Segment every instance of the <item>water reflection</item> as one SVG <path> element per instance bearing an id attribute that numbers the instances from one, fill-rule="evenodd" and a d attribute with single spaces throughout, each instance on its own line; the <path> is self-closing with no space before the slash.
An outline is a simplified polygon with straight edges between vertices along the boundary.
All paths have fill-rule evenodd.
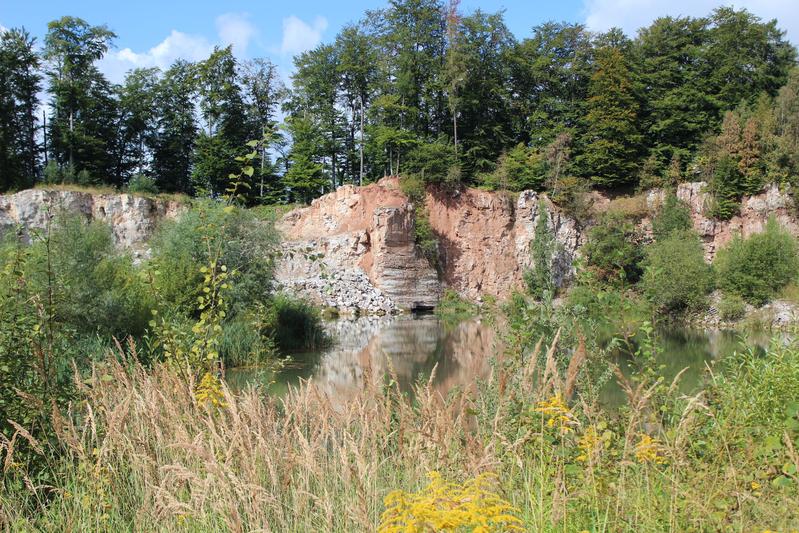
<path id="1" fill-rule="evenodd" d="M 333 340 L 332 346 L 321 352 L 294 355 L 294 363 L 276 373 L 245 369 L 232 369 L 227 372 L 227 382 L 237 389 L 250 382 L 270 383 L 270 391 L 279 394 L 302 378 L 310 381 L 331 398 L 346 400 L 370 382 L 375 384 L 384 380 L 386 375 L 393 375 L 402 391 L 411 392 L 415 383 L 428 379 L 435 368 L 432 385 L 444 395 L 455 386 L 465 386 L 488 376 L 490 357 L 498 350 L 498 338 L 494 329 L 478 318 L 451 325 L 445 324 L 433 315 L 391 317 L 365 317 L 349 320 L 339 320 L 328 323 L 327 328 Z"/>
<path id="2" fill-rule="evenodd" d="M 335 401 L 345 401 L 368 384 L 378 384 L 392 373 L 402 391 L 410 393 L 415 382 L 428 379 L 434 369 L 433 387 L 444 395 L 455 386 L 466 386 L 489 375 L 491 358 L 501 349 L 495 327 L 478 318 L 451 325 L 445 324 L 432 315 L 427 316 L 367 317 L 329 322 L 326 326 L 334 341 L 331 347 L 320 352 L 296 354 L 291 364 L 276 373 L 250 369 L 234 369 L 227 371 L 227 381 L 234 388 L 240 389 L 252 383 L 268 384 L 269 393 L 279 395 L 302 379 L 310 381 Z M 679 391 L 688 394 L 698 391 L 703 385 L 707 368 L 727 355 L 747 349 L 763 352 L 770 340 L 769 334 L 743 336 L 739 333 L 714 330 L 705 331 L 671 327 L 657 331 L 658 357 L 656 363 L 660 368 L 660 374 L 669 382 L 686 368 L 679 381 Z M 599 401 L 609 407 L 622 405 L 625 400 L 622 392 L 611 373 L 606 373 L 607 382 L 598 383 Z M 634 340 L 618 346 L 609 354 L 626 376 L 633 372 L 635 352 L 638 348 Z"/>

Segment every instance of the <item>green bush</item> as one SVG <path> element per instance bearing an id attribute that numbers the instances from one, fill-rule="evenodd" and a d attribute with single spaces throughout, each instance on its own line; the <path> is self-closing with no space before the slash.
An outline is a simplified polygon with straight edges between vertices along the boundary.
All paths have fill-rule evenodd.
<path id="1" fill-rule="evenodd" d="M 704 262 L 704 252 L 698 237 L 693 231 L 674 231 L 667 237 L 649 247 L 646 255 L 642 283 L 644 291 L 654 306 L 666 312 L 674 312 L 699 309 L 706 303 L 707 295 L 713 288 L 712 269 Z"/>
<path id="2" fill-rule="evenodd" d="M 484 177 L 484 183 L 494 189 L 501 189 L 519 191 L 531 189 L 536 190 L 543 190 L 548 173 L 548 168 L 545 159 L 541 153 L 520 143 L 502 155 L 494 172 Z"/>
<path id="3" fill-rule="evenodd" d="M 714 263 L 718 278 L 718 285 L 726 292 L 740 295 L 747 301 L 755 305 L 762 305 L 778 294 L 781 289 L 796 279 L 799 266 L 799 258 L 796 240 L 786 231 L 781 228 L 775 219 L 771 218 L 768 222 L 764 232 L 753 235 L 747 239 L 736 237 L 723 249 L 719 251 Z"/>
<path id="4" fill-rule="evenodd" d="M 673 193 L 667 195 L 664 202 L 659 211 L 652 221 L 652 227 L 655 240 L 660 240 L 675 231 L 691 230 L 692 224 L 689 207 L 678 199 Z"/>
<path id="5" fill-rule="evenodd" d="M 140 336 L 146 329 L 152 302 L 146 285 L 134 266 L 130 255 L 116 249 L 110 227 L 98 221 L 88 223 L 78 215 L 59 214 L 55 218 L 49 237 L 44 231 L 36 234 L 30 247 L 30 257 L 27 267 L 27 277 L 32 290 L 43 298 L 52 299 L 56 321 L 84 333 L 123 338 L 128 335 Z"/>
<path id="6" fill-rule="evenodd" d="M 738 320 L 744 316 L 746 307 L 746 303 L 740 295 L 736 294 L 724 294 L 718 305 L 719 314 L 721 319 L 727 321 L 733 321 Z"/>
<path id="7" fill-rule="evenodd" d="M 454 147 L 442 137 L 434 141 L 420 143 L 409 152 L 403 166 L 403 173 L 416 177 L 424 183 L 453 183 L 460 179 L 460 173 L 452 168 L 458 166 L 454 151 Z"/>
<path id="8" fill-rule="evenodd" d="M 127 191 L 131 193 L 148 194 L 157 194 L 159 191 L 155 179 L 152 177 L 140 174 L 135 174 L 129 181 L 127 187 Z"/>
<path id="9" fill-rule="evenodd" d="M 324 330 L 319 310 L 305 301 L 282 294 L 276 294 L 272 300 L 270 310 L 270 317 L 267 327 L 278 348 L 283 352 L 318 349 L 323 347 L 330 341 Z"/>
<path id="10" fill-rule="evenodd" d="M 435 233 L 430 222 L 425 203 L 425 197 L 426 193 L 425 184 L 418 175 L 403 177 L 400 181 L 400 188 L 413 204 L 414 208 L 414 229 L 415 241 L 422 253 L 433 268 L 439 268 L 439 246 L 438 237 Z"/>
<path id="11" fill-rule="evenodd" d="M 712 203 L 710 207 L 710 214 L 714 217 L 723 220 L 727 220 L 733 217 L 739 210 L 742 191 L 742 178 L 736 160 L 726 154 L 716 162 L 709 184 L 709 189 L 712 195 Z"/>
<path id="12" fill-rule="evenodd" d="M 178 220 L 164 223 L 152 241 L 153 256 L 150 264 L 154 285 L 160 301 L 167 303 L 170 308 L 185 315 L 192 314 L 196 308 L 196 301 L 202 286 L 202 275 L 199 269 L 210 262 L 209 250 L 215 250 L 223 244 L 221 263 L 234 273 L 228 305 L 234 314 L 253 307 L 255 303 L 269 301 L 273 277 L 273 258 L 278 237 L 271 222 L 260 220 L 247 210 L 237 209 L 227 211 L 220 205 L 207 201 L 182 215 Z"/>
<path id="13" fill-rule="evenodd" d="M 556 180 L 550 195 L 551 200 L 562 209 L 565 213 L 574 218 L 579 222 L 583 223 L 589 220 L 591 216 L 592 202 L 589 185 L 587 180 L 573 176 L 565 176 Z"/>
<path id="14" fill-rule="evenodd" d="M 587 265 L 596 275 L 599 280 L 605 282 L 613 284 L 636 283 L 640 277 L 643 254 L 634 225 L 621 217 L 609 215 L 603 218 L 599 225 L 590 230 L 584 250 Z"/>
<path id="15" fill-rule="evenodd" d="M 549 217 L 546 205 L 541 202 L 534 237 L 531 243 L 531 253 L 534 267 L 524 273 L 524 279 L 530 294 L 539 299 L 544 299 L 554 296 L 555 284 L 552 265 L 557 243 L 552 231 L 549 226 Z"/>

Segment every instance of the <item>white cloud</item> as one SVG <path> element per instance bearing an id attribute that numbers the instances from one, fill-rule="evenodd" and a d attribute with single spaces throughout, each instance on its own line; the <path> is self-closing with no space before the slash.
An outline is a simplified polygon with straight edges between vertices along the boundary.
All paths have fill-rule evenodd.
<path id="1" fill-rule="evenodd" d="M 311 49 L 321 42 L 322 34 L 328 26 L 328 22 L 326 18 L 319 16 L 316 17 L 311 25 L 293 15 L 283 19 L 283 34 L 280 52 L 285 55 L 295 55 Z"/>
<path id="2" fill-rule="evenodd" d="M 128 48 L 110 52 L 99 62 L 99 67 L 112 82 L 118 83 L 122 81 L 127 71 L 136 68 L 158 67 L 165 70 L 177 59 L 185 59 L 191 61 L 197 61 L 205 58 L 213 51 L 213 46 L 205 37 L 187 34 L 173 29 L 169 36 L 156 46 L 145 52 L 138 53 Z"/>
<path id="3" fill-rule="evenodd" d="M 216 20 L 216 26 L 220 41 L 224 45 L 232 45 L 237 55 L 244 55 L 251 40 L 257 35 L 257 31 L 255 27 L 248 19 L 247 14 L 230 13 L 219 15 Z"/>
<path id="4" fill-rule="evenodd" d="M 796 16 L 797 0 L 739 0 L 732 2 L 721 0 L 671 0 L 667 2 L 662 0 L 584 0 L 583 11 L 587 28 L 596 31 L 603 31 L 613 27 L 621 27 L 629 36 L 634 36 L 637 29 L 647 26 L 656 18 L 662 16 L 705 16 L 717 7 L 724 5 L 733 5 L 737 8 L 745 8 L 765 20 L 777 19 L 779 28 L 787 32 L 787 38 L 795 44 L 799 43 L 799 17 Z"/>

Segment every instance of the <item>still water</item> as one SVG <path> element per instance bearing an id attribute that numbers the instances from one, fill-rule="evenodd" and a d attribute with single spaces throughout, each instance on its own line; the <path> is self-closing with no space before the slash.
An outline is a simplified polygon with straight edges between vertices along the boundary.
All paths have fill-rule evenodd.
<path id="1" fill-rule="evenodd" d="M 477 318 L 451 325 L 432 315 L 405 315 L 396 317 L 366 317 L 334 320 L 325 324 L 333 343 L 327 348 L 315 352 L 295 354 L 282 369 L 275 371 L 245 368 L 231 369 L 227 372 L 228 383 L 237 390 L 251 384 L 267 386 L 270 393 L 279 395 L 302 380 L 311 381 L 331 398 L 346 400 L 369 382 L 379 382 L 392 374 L 403 391 L 410 392 L 414 384 L 431 377 L 433 386 L 444 395 L 455 386 L 463 387 L 488 377 L 491 371 L 490 359 L 502 349 L 500 336 L 495 325 Z M 737 333 L 716 330 L 706 331 L 672 328 L 658 332 L 660 351 L 659 359 L 664 377 L 669 381 L 686 367 L 680 381 L 681 392 L 689 393 L 700 388 L 708 367 L 726 355 L 749 348 L 762 350 L 769 338 L 764 336 L 744 338 Z M 619 404 L 624 398 L 614 379 L 610 379 L 600 390 L 600 400 L 606 404 Z M 634 345 L 624 345 L 615 350 L 612 355 L 624 372 L 629 373 Z"/>

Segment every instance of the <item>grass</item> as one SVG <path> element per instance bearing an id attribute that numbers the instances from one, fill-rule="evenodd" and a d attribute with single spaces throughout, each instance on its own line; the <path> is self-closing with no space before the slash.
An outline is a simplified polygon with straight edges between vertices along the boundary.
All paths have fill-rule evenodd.
<path id="1" fill-rule="evenodd" d="M 171 201 L 183 204 L 192 204 L 192 198 L 183 194 L 177 194 L 163 193 L 153 194 L 141 192 L 131 192 L 120 190 L 110 186 L 87 186 L 72 184 L 51 184 L 37 183 L 33 189 L 43 190 L 66 191 L 85 193 L 96 195 L 111 195 L 126 194 L 165 201 Z"/>
<path id="2" fill-rule="evenodd" d="M 95 366 L 88 379 L 77 381 L 82 400 L 55 419 L 62 459 L 53 463 L 53 482 L 40 487 L 28 482 L 13 462 L 13 440 L 0 443 L 5 475 L 0 500 L 0 529 L 19 531 L 374 531 L 380 527 L 385 497 L 397 490 L 409 491 L 418 505 L 429 493 L 430 472 L 438 472 L 446 488 L 460 494 L 479 480 L 492 479 L 487 491 L 501 500 L 528 531 L 788 531 L 799 528 L 799 493 L 796 489 L 798 405 L 789 403 L 799 396 L 799 349 L 774 346 L 766 358 L 741 355 L 724 376 L 711 376 L 708 391 L 689 398 L 678 397 L 668 384 L 643 378 L 631 382 L 619 376 L 629 404 L 619 412 L 605 412 L 584 392 L 585 364 L 595 358 L 579 345 L 569 360 L 558 362 L 557 339 L 547 351 L 538 347 L 523 361 L 499 356 L 491 378 L 443 397 L 421 382 L 412 403 L 398 391 L 395 382 L 372 379 L 352 398 L 329 397 L 308 383 L 277 400 L 254 388 L 238 394 L 224 387 L 219 408 L 196 401 L 196 383 L 182 380 L 169 367 L 158 365 L 148 369 L 120 355 Z"/>
<path id="3" fill-rule="evenodd" d="M 641 220 L 650 214 L 650 210 L 647 205 L 647 196 L 644 192 L 633 196 L 623 196 L 613 199 L 605 206 L 601 210 L 602 213 L 610 213 L 615 214 L 629 220 Z"/>

